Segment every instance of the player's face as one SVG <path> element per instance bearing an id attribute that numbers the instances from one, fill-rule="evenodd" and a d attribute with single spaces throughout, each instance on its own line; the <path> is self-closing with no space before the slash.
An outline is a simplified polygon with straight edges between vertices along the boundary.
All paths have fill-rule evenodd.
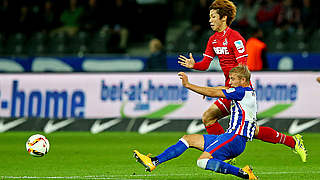
<path id="1" fill-rule="evenodd" d="M 235 87 L 242 86 L 244 82 L 243 78 L 241 78 L 237 75 L 238 74 L 233 73 L 229 74 L 230 81 L 229 82 L 229 83 L 231 87 Z"/>
<path id="2" fill-rule="evenodd" d="M 209 22 L 212 29 L 214 31 L 220 32 L 224 30 L 223 28 L 222 30 L 225 21 L 224 18 L 220 19 L 220 15 L 217 12 L 217 10 L 212 10 L 214 9 L 210 10 L 210 14 L 209 15 L 210 17 Z"/>

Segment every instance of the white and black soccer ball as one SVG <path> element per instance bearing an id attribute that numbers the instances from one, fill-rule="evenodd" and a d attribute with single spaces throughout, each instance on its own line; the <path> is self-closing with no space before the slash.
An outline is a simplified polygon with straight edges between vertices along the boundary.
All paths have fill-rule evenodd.
<path id="1" fill-rule="evenodd" d="M 48 139 L 44 136 L 39 134 L 35 134 L 30 137 L 29 138 L 26 143 L 26 148 L 29 154 L 36 157 L 41 157 L 48 153 L 50 146 Z"/>

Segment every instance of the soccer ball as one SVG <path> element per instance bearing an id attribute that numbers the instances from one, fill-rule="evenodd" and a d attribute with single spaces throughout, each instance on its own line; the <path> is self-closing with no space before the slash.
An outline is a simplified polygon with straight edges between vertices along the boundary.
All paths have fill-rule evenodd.
<path id="1" fill-rule="evenodd" d="M 50 145 L 48 139 L 44 136 L 39 134 L 35 134 L 30 137 L 29 138 L 26 143 L 26 148 L 29 154 L 36 157 L 41 157 L 48 153 Z"/>

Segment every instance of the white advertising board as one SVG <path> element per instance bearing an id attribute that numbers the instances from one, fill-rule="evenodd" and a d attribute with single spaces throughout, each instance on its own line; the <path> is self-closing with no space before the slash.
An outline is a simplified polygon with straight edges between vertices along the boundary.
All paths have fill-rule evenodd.
<path id="1" fill-rule="evenodd" d="M 202 114 L 216 99 L 210 98 L 203 99 L 202 96 L 186 89 L 182 85 L 176 73 L 119 73 L 103 74 L 69 73 L 64 74 L 0 74 L 0 117 L 45 117 L 66 118 L 70 117 L 83 118 L 134 117 L 185 119 L 201 118 Z M 315 72 L 257 72 L 252 74 L 252 83 L 257 92 L 258 109 L 260 117 L 264 118 L 268 117 L 291 118 L 309 118 L 320 117 L 320 113 L 318 105 L 320 101 L 320 86 L 315 79 L 320 74 Z M 189 81 L 200 86 L 211 86 L 224 85 L 224 78 L 222 73 L 217 73 L 209 72 L 203 73 L 189 72 Z"/>

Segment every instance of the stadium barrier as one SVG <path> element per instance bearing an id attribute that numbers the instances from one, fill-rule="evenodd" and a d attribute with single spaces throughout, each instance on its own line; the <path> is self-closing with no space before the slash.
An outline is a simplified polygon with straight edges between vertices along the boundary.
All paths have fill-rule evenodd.
<path id="1" fill-rule="evenodd" d="M 107 131 L 110 132 L 114 131 L 137 132 L 141 134 L 144 134 L 152 132 L 165 132 L 174 131 L 185 132 L 189 134 L 204 132 L 205 128 L 200 119 L 191 119 L 187 120 L 183 119 L 151 119 L 141 118 L 125 119 L 117 118 L 95 119 L 77 119 L 73 118 L 65 119 L 55 119 L 33 118 L 0 118 L 0 133 L 11 131 L 41 131 L 45 133 L 52 133 L 58 131 L 87 131 L 95 134 Z M 290 134 L 295 134 L 303 132 L 320 132 L 320 118 L 316 119 L 273 119 L 269 118 L 267 119 L 261 119 L 257 121 L 258 125 L 261 125 L 273 128 L 281 132 L 286 132 Z M 228 126 L 228 119 L 224 118 L 219 121 L 221 125 L 225 128 Z"/>
<path id="2" fill-rule="evenodd" d="M 82 119 L 111 118 L 115 117 L 128 118 L 171 119 L 201 119 L 202 113 L 217 99 L 208 97 L 204 99 L 200 95 L 188 90 L 181 85 L 181 81 L 176 73 L 103 73 L 99 74 L 77 73 L 52 73 L 36 74 L 32 73 L 18 74 L 2 74 L 0 80 L 0 117 L 23 117 L 60 118 L 78 118 Z M 256 72 L 252 74 L 252 83 L 256 91 L 258 107 L 258 119 L 273 118 L 316 118 L 320 117 L 320 112 L 317 104 L 320 100 L 319 92 L 320 84 L 315 80 L 318 75 L 317 72 Z M 208 86 L 224 85 L 224 78 L 221 73 L 204 73 L 188 72 L 189 80 L 197 85 Z"/>
<path id="3" fill-rule="evenodd" d="M 143 134 L 154 131 L 183 131 L 189 133 L 196 133 L 204 130 L 201 120 L 202 113 L 214 102 L 215 98 L 205 98 L 191 91 L 183 87 L 176 73 L 170 73 L 46 73 L 22 73 L 18 74 L 10 73 L 2 74 L 0 80 L 0 118 L 0 132 L 13 131 L 43 131 L 47 133 L 58 131 L 88 131 L 95 133 L 106 131 L 135 131 Z M 315 80 L 320 74 L 316 72 L 253 72 L 252 77 L 252 83 L 257 93 L 258 111 L 258 124 L 272 127 L 280 131 L 292 134 L 303 132 L 319 132 L 320 113 L 317 104 L 320 100 L 319 91 L 320 85 Z M 215 86 L 224 84 L 224 78 L 221 73 L 206 73 L 188 72 L 189 80 L 197 85 L 210 86 Z M 225 128 L 229 120 L 219 120 Z"/>
<path id="4" fill-rule="evenodd" d="M 0 57 L 0 72 L 105 72 L 128 71 L 142 71 L 147 60 L 147 57 L 135 56 L 134 57 L 117 55 L 105 56 L 97 55 L 99 56 L 68 56 L 56 57 L 52 56 L 46 57 Z M 320 61 L 319 63 L 320 53 L 267 53 L 268 65 L 268 70 L 320 70 Z M 167 65 L 169 71 L 181 71 L 179 70 L 189 71 L 189 69 L 185 69 L 178 64 L 177 57 L 179 55 L 167 55 Z M 208 70 L 215 71 L 220 71 L 221 69 L 218 61 L 216 58 L 211 64 Z M 194 54 L 194 58 L 197 60 L 201 60 L 203 56 L 200 54 Z"/>

